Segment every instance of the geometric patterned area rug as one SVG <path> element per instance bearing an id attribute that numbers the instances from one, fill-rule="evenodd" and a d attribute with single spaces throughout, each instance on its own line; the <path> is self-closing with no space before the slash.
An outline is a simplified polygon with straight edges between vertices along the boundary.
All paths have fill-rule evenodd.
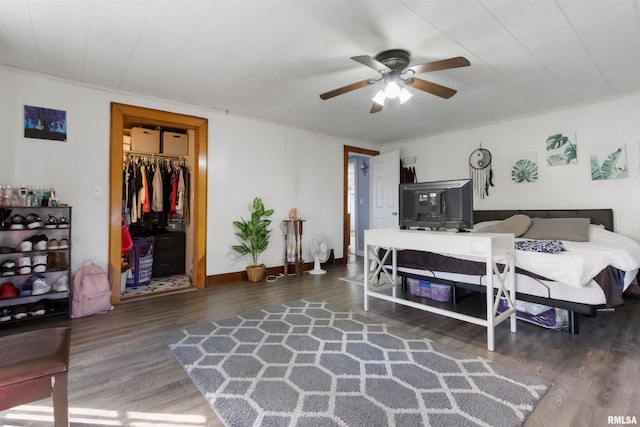
<path id="1" fill-rule="evenodd" d="M 298 300 L 254 312 L 170 333 L 167 337 L 170 349 L 220 418 L 228 426 L 452 426 L 520 426 L 551 385 L 537 377 L 506 368 L 486 359 L 448 350 L 427 339 L 415 339 L 394 328 L 322 301 Z"/>
<path id="2" fill-rule="evenodd" d="M 378 288 L 382 288 L 391 285 L 391 281 L 387 278 L 385 274 L 375 275 L 374 273 L 370 273 L 369 278 L 369 284 L 372 289 Z M 364 286 L 364 274 L 353 274 L 355 275 L 340 278 L 338 279 L 346 282 L 362 286 Z M 400 277 L 397 278 L 400 280 Z"/>

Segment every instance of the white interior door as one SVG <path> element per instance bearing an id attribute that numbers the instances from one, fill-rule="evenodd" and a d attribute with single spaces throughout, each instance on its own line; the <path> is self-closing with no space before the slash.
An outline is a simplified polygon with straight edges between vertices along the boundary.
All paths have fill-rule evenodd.
<path id="1" fill-rule="evenodd" d="M 381 228 L 397 228 L 399 224 L 398 218 L 400 171 L 400 165 L 399 150 L 394 150 L 371 158 L 371 206 L 371 215 L 370 228 L 380 229 Z"/>

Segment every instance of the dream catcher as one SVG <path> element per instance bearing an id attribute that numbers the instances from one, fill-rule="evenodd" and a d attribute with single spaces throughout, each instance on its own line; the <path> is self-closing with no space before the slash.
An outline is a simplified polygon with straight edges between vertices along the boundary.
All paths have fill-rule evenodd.
<path id="1" fill-rule="evenodd" d="M 470 173 L 473 180 L 474 190 L 479 197 L 483 199 L 485 196 L 489 196 L 489 186 L 493 187 L 493 174 L 491 166 L 492 155 L 489 150 L 480 148 L 473 151 L 469 157 Z"/>

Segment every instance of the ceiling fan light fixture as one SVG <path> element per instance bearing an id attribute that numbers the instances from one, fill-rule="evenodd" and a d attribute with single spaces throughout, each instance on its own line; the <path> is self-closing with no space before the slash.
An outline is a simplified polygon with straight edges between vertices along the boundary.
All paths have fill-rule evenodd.
<path id="1" fill-rule="evenodd" d="M 393 81 L 389 81 L 386 85 L 385 88 L 384 93 L 386 97 L 390 99 L 394 99 L 398 97 L 400 93 L 400 89 L 401 89 L 397 82 Z"/>
<path id="2" fill-rule="evenodd" d="M 351 59 L 379 73 L 380 77 L 376 79 L 368 79 L 357 82 L 320 94 L 322 101 L 380 82 L 385 84 L 382 90 L 377 92 L 372 99 L 373 103 L 370 109 L 369 113 L 377 113 L 383 110 L 385 100 L 399 98 L 399 104 L 402 105 L 414 95 L 405 88 L 407 87 L 434 95 L 447 100 L 458 92 L 454 89 L 449 88 L 430 81 L 417 78 L 413 75 L 431 72 L 452 69 L 471 65 L 467 59 L 460 56 L 409 66 L 411 59 L 410 51 L 403 49 L 391 49 L 380 52 L 374 56 L 365 55 L 353 56 Z"/>
<path id="3" fill-rule="evenodd" d="M 381 106 L 384 106 L 384 103 L 386 98 L 385 91 L 383 90 L 379 90 L 376 94 L 372 100 L 376 103 Z"/>
<path id="4" fill-rule="evenodd" d="M 400 100 L 400 105 L 404 104 L 407 101 L 413 96 L 413 94 L 409 92 L 406 88 L 402 87 L 400 91 L 398 96 Z"/>

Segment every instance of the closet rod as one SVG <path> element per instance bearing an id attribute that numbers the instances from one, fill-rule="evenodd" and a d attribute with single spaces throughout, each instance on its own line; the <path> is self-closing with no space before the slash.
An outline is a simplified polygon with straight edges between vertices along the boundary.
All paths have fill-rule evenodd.
<path id="1" fill-rule="evenodd" d="M 126 156 L 149 157 L 151 158 L 156 157 L 172 159 L 179 160 L 185 160 L 187 156 L 178 156 L 166 154 L 156 153 L 149 153 L 130 151 L 125 151 L 122 153 Z"/>

